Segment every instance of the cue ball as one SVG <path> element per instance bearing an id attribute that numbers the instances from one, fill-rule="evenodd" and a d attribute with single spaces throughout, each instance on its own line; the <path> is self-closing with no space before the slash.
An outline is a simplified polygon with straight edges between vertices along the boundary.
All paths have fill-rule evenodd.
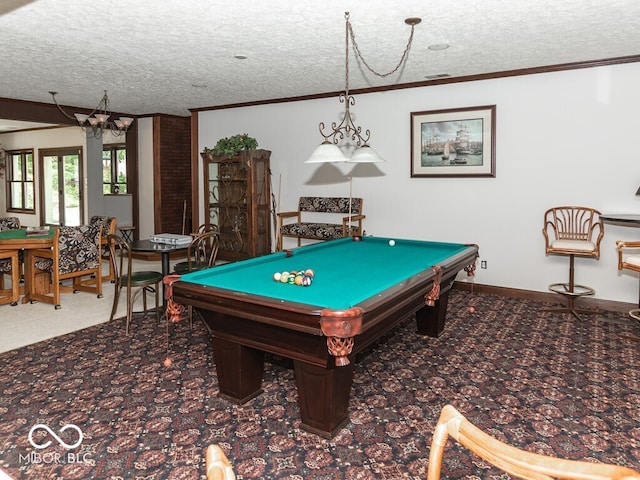
<path id="1" fill-rule="evenodd" d="M 388 244 L 390 245 L 388 246 L 394 246 L 395 244 L 395 240 L 389 240 Z"/>
<path id="2" fill-rule="evenodd" d="M 274 273 L 273 278 L 275 282 L 276 280 L 276 282 L 280 281 L 281 277 L 281 273 L 279 272 L 275 272 L 277 273 Z"/>

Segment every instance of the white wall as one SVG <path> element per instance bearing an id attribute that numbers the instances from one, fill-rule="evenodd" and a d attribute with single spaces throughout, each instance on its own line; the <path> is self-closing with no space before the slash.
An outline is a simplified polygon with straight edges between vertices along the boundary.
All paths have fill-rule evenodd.
<path id="1" fill-rule="evenodd" d="M 366 234 L 479 244 L 481 259 L 488 261 L 488 269 L 476 271 L 476 283 L 547 292 L 548 284 L 568 280 L 568 258 L 545 256 L 542 228 L 544 210 L 562 204 L 588 205 L 607 213 L 624 212 L 640 213 L 640 199 L 634 195 L 640 184 L 637 142 L 640 64 L 630 64 L 367 94 L 356 96 L 355 123 L 372 131 L 371 145 L 387 162 L 376 165 L 385 176 L 353 179 L 353 196 L 363 196 Z M 342 108 L 336 98 L 199 112 L 199 148 L 212 147 L 219 138 L 246 132 L 259 140 L 259 148 L 272 150 L 273 191 L 280 194 L 279 211 L 295 210 L 299 195 L 349 195 L 348 183 L 310 185 L 313 175 L 321 166 L 303 163 L 321 140 L 317 123 L 337 120 Z M 496 104 L 496 178 L 410 178 L 410 113 L 421 111 Z M 629 302 L 638 302 L 638 277 L 617 273 L 616 239 L 640 239 L 640 229 L 606 225 L 600 260 L 576 259 L 576 281 L 596 288 L 596 298 Z M 347 164 L 334 166 L 346 174 L 350 169 Z M 201 199 L 200 218 L 204 215 Z"/>
<path id="2" fill-rule="evenodd" d="M 153 161 L 154 157 L 153 146 L 153 119 L 149 117 L 138 119 L 138 172 L 139 214 L 138 234 L 140 239 L 148 239 L 151 234 L 163 232 L 155 232 L 154 227 L 154 198 Z"/>

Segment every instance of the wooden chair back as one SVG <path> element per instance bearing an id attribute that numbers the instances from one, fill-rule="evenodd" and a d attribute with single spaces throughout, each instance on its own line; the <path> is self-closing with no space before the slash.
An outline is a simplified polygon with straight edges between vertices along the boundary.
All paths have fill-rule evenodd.
<path id="1" fill-rule="evenodd" d="M 117 225 L 117 218 L 108 216 L 92 216 L 89 223 L 92 224 L 98 224 L 102 226 L 101 245 L 101 252 L 104 258 L 108 260 L 109 256 L 108 235 L 116 233 Z M 114 280 L 114 273 L 112 268 L 113 264 L 109 260 L 109 270 L 108 274 L 102 276 L 102 281 L 110 280 L 109 281 Z"/>
<path id="2" fill-rule="evenodd" d="M 576 206 L 560 206 L 546 210 L 544 218 L 543 234 L 545 238 L 545 250 L 547 254 L 557 254 L 587 256 L 598 259 L 600 254 L 600 243 L 604 233 L 603 223 L 600 219 L 600 212 L 592 208 Z"/>
<path id="3" fill-rule="evenodd" d="M 433 435 L 428 465 L 427 480 L 436 480 L 440 479 L 444 449 L 449 436 L 490 464 L 509 474 L 518 478 L 540 480 L 563 479 L 606 480 L 640 480 L 640 473 L 627 467 L 574 460 L 567 460 L 533 453 L 509 445 L 489 435 L 471 423 L 451 405 L 446 405 L 442 410 Z"/>

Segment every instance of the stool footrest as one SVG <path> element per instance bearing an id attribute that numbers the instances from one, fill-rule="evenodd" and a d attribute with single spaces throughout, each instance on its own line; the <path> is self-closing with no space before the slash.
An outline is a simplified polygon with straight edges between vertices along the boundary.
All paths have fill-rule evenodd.
<path id="1" fill-rule="evenodd" d="M 556 293 L 570 297 L 578 297 L 594 295 L 596 290 L 590 287 L 582 285 L 573 285 L 573 289 L 569 283 L 555 283 L 548 286 L 549 290 Z"/>

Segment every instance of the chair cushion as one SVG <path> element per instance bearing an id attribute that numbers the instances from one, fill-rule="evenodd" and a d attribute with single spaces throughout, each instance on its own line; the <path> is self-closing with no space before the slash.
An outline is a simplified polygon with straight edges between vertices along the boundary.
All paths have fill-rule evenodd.
<path id="1" fill-rule="evenodd" d="M 284 225 L 281 228 L 281 235 L 290 236 L 295 236 L 322 239 L 336 239 L 342 237 L 342 225 L 340 224 L 304 222 Z M 358 230 L 357 226 L 351 226 L 352 235 L 358 235 Z"/>
<path id="2" fill-rule="evenodd" d="M 551 244 L 551 248 L 557 249 L 568 250 L 574 250 L 579 251 L 590 252 L 595 250 L 596 246 L 593 242 L 588 241 L 576 240 L 554 240 Z"/>
<path id="3" fill-rule="evenodd" d="M 204 268 L 208 268 L 208 264 L 198 264 L 192 261 L 191 268 L 189 271 L 189 261 L 184 261 L 174 264 L 174 273 L 179 274 L 183 274 L 204 269 Z"/>
<path id="4" fill-rule="evenodd" d="M 16 217 L 4 217 L 0 218 L 0 230 L 8 230 L 6 229 L 12 230 L 19 229 L 21 226 L 19 219 Z"/>
<path id="5" fill-rule="evenodd" d="M 163 277 L 161 273 L 156 271 L 136 271 L 131 274 L 131 285 L 151 284 L 162 281 Z M 128 277 L 126 274 L 121 277 L 121 285 L 128 285 Z"/>
<path id="6" fill-rule="evenodd" d="M 626 257 L 624 260 L 626 263 L 640 267 L 640 255 L 633 255 Z"/>
<path id="7" fill-rule="evenodd" d="M 11 273 L 12 271 L 12 263 L 10 258 L 6 258 L 8 259 L 1 259 L 0 262 L 0 273 Z"/>
<path id="8" fill-rule="evenodd" d="M 100 266 L 99 238 L 98 233 L 101 225 L 95 224 L 89 224 L 91 225 L 59 227 L 59 238 L 58 242 L 59 254 L 59 273 L 63 275 L 75 272 L 96 269 Z M 45 271 L 51 271 L 53 267 L 53 261 L 50 259 L 42 259 L 35 262 L 35 267 L 40 270 Z"/>

